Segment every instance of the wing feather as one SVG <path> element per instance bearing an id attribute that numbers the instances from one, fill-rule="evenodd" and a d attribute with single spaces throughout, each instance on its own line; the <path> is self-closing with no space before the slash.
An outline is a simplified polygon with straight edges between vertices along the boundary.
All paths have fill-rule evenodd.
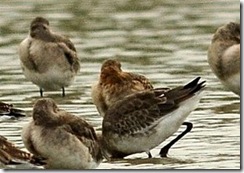
<path id="1" fill-rule="evenodd" d="M 169 113 L 174 111 L 179 107 L 180 103 L 193 96 L 197 91 L 201 90 L 204 86 L 204 82 L 198 83 L 201 78 L 197 78 L 186 85 L 175 88 L 171 90 L 162 88 L 149 91 L 143 91 L 132 94 L 117 102 L 108 110 L 104 118 L 103 123 L 103 132 L 105 135 L 110 132 L 115 133 L 119 135 L 134 134 L 139 133 L 143 130 L 153 128 L 159 121 L 163 117 Z"/>

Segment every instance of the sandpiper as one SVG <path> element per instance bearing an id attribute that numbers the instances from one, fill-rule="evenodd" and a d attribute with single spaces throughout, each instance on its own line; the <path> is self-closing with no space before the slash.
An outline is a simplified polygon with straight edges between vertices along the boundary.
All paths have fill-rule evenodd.
<path id="1" fill-rule="evenodd" d="M 0 163 L 4 165 L 12 165 L 21 164 L 25 162 L 26 162 L 37 165 L 41 165 L 45 164 L 45 159 L 37 158 L 36 156 L 36 159 L 33 155 L 18 148 L 11 142 L 4 137 L 0 135 Z"/>
<path id="2" fill-rule="evenodd" d="M 22 133 L 22 137 L 25 147 L 33 154 L 47 159 L 46 163 L 45 168 L 50 169 L 90 169 L 95 168 L 99 165 L 102 160 L 102 155 L 97 137 L 95 131 L 91 125 L 81 118 L 59 109 L 53 99 L 46 98 L 37 100 L 33 107 L 33 119 L 23 128 Z"/>
<path id="3" fill-rule="evenodd" d="M 40 95 L 43 96 L 43 90 L 57 90 L 62 89 L 62 95 L 65 96 L 65 88 L 73 83 L 75 77 L 80 69 L 79 59 L 77 55 L 76 50 L 73 44 L 67 37 L 60 35 L 56 34 L 52 32 L 49 26 L 49 21 L 42 17 L 37 17 L 30 23 L 30 30 L 29 34 L 20 44 L 18 50 L 22 68 L 24 73 L 25 77 L 40 88 Z"/>
<path id="4" fill-rule="evenodd" d="M 223 85 L 236 94 L 240 96 L 240 24 L 238 23 L 231 22 L 227 24 L 218 28 L 214 35 L 212 39 L 211 45 L 209 46 L 208 53 L 208 62 L 211 68 L 214 73 L 219 79 L 223 84 Z"/>
<path id="5" fill-rule="evenodd" d="M 98 111 L 101 116 L 104 116 L 108 108 L 112 105 L 119 100 L 123 99 L 124 97 L 128 95 L 139 91 L 148 90 L 152 89 L 153 87 L 148 79 L 142 75 L 133 73 L 127 72 L 122 71 L 121 67 L 121 63 L 117 60 L 108 59 L 110 60 L 105 60 L 102 65 L 100 74 L 99 81 L 92 86 L 92 96 L 93 102 L 96 106 Z"/>
<path id="6" fill-rule="evenodd" d="M 103 119 L 102 128 L 102 137 L 101 145 L 105 153 L 106 157 L 117 158 L 122 158 L 128 155 L 141 152 L 147 152 L 150 156 L 150 150 L 160 144 L 177 131 L 182 124 L 187 126 L 186 130 L 162 149 L 159 154 L 163 157 L 167 156 L 169 148 L 192 129 L 192 123 L 184 122 L 188 115 L 196 108 L 199 101 L 202 96 L 202 92 L 205 86 L 205 81 L 199 83 L 200 77 L 198 77 L 187 84 L 186 85 L 167 90 L 163 89 L 157 89 L 141 91 L 126 96 L 109 107 Z"/>

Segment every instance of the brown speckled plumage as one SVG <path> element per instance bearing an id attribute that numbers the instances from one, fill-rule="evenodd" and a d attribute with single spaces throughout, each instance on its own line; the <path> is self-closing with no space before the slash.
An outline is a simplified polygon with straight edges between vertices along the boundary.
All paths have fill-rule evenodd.
<path id="1" fill-rule="evenodd" d="M 29 163 L 37 165 L 41 165 L 45 164 L 45 159 L 43 158 L 39 158 L 35 157 L 31 154 L 18 148 L 11 142 L 7 140 L 8 139 L 0 135 L 0 161 L 1 163 L 6 165 L 11 164 L 20 164 L 25 162 L 29 162 Z"/>
<path id="2" fill-rule="evenodd" d="M 142 91 L 126 96 L 121 100 L 115 103 L 109 108 L 104 117 L 102 129 L 103 137 L 103 146 L 112 157 L 124 157 L 130 154 L 146 151 L 146 152 L 158 145 L 165 140 L 163 136 L 157 135 L 159 127 L 163 131 L 167 131 L 170 125 L 166 123 L 166 127 L 160 127 L 160 123 L 174 116 L 178 117 L 172 122 L 176 124 L 176 131 L 190 112 L 195 108 L 188 104 L 189 110 L 185 111 L 185 110 L 180 111 L 174 115 L 174 112 L 181 108 L 183 106 L 187 106 L 184 102 L 190 102 L 193 98 L 192 104 L 194 104 L 200 100 L 193 99 L 199 92 L 203 90 L 204 86 L 204 82 L 197 83 L 200 78 L 196 78 L 196 79 L 184 86 L 181 86 L 170 90 L 158 89 L 147 91 Z M 139 148 L 145 141 L 142 140 L 149 140 L 153 139 L 147 146 Z M 136 140 L 136 139 L 142 143 L 135 143 L 131 141 Z M 166 138 L 170 136 L 173 131 L 166 136 Z M 163 138 L 159 142 L 156 138 Z M 181 114 L 184 118 L 180 117 L 181 112 L 186 112 Z M 127 140 L 131 142 L 124 142 Z M 129 143 L 130 146 L 126 145 Z"/>

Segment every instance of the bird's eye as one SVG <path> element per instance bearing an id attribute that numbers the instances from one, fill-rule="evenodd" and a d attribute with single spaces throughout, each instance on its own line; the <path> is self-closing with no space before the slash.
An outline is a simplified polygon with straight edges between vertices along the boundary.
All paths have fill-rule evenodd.
<path id="1" fill-rule="evenodd" d="M 43 30 L 47 30 L 47 26 L 41 24 L 38 24 L 31 26 L 31 30 L 34 31 L 34 30 L 38 29 L 41 30 L 39 29 Z"/>
<path id="2" fill-rule="evenodd" d="M 31 29 L 32 31 L 37 29 L 38 26 L 37 25 L 33 25 L 32 27 L 31 25 Z"/>
<path id="3" fill-rule="evenodd" d="M 45 30 L 47 30 L 47 27 L 43 25 L 42 28 Z"/>
<path id="4" fill-rule="evenodd" d="M 59 109 L 56 104 L 53 104 L 53 108 L 54 112 L 58 112 L 59 110 Z"/>

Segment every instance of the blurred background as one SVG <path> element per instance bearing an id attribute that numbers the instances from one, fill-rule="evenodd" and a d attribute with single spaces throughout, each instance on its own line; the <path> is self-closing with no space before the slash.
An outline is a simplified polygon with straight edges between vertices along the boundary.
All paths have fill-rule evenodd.
<path id="1" fill-rule="evenodd" d="M 40 1 L 32 0 L 25 1 L 21 0 L 1 0 L 0 5 L 0 100 L 11 104 L 26 111 L 28 117 L 16 119 L 10 119 L 2 118 L 0 122 L 0 133 L 21 148 L 25 149 L 20 136 L 22 127 L 31 119 L 31 112 L 34 101 L 39 98 L 39 88 L 25 79 L 21 69 L 17 49 L 18 45 L 28 34 L 31 20 L 38 16 L 47 18 L 53 31 L 67 35 L 75 44 L 81 63 L 81 69 L 74 84 L 66 89 L 66 98 L 61 98 L 61 91 L 51 92 L 44 92 L 44 96 L 53 98 L 61 108 L 84 118 L 95 127 L 97 131 L 101 131 L 102 118 L 98 114 L 91 100 L 91 85 L 98 80 L 101 64 L 105 59 L 115 58 L 121 61 L 122 69 L 145 75 L 150 79 L 155 87 L 175 87 L 186 83 L 199 75 L 207 82 L 207 89 L 197 109 L 188 116 L 187 121 L 193 122 L 194 128 L 170 150 L 168 158 L 160 158 L 159 151 L 168 141 L 173 140 L 173 136 L 151 151 L 154 158 L 148 159 L 145 153 L 134 154 L 123 159 L 110 162 L 105 161 L 97 168 L 104 169 L 240 169 L 240 99 L 231 92 L 225 89 L 209 68 L 207 61 L 207 50 L 213 35 L 217 28 L 231 21 L 240 22 L 240 2 L 229 0 L 187 0 L 183 1 L 173 0 L 71 0 L 45 0 Z M 25 167 L 18 166 L 13 168 L 21 169 Z M 179 132 L 184 130 L 180 128 Z"/>

